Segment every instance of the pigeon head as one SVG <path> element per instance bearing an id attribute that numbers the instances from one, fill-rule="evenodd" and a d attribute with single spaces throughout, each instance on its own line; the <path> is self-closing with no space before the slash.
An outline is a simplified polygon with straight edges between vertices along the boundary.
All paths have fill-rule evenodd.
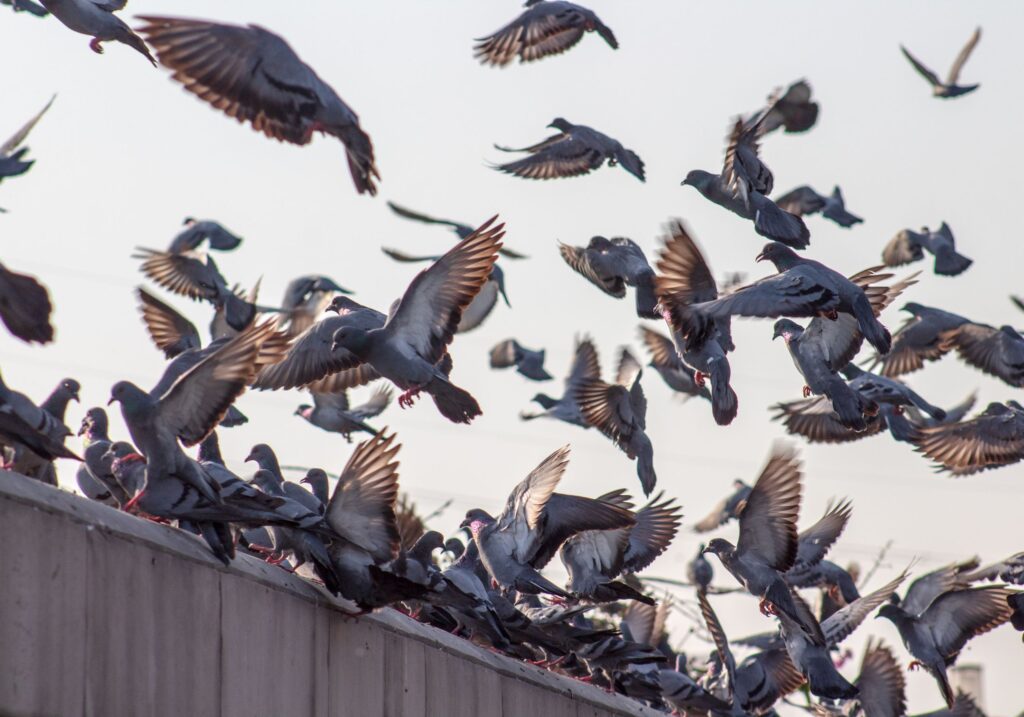
<path id="1" fill-rule="evenodd" d="M 196 219 L 190 216 L 186 217 L 183 222 L 183 226 L 191 226 L 198 222 L 197 221 Z"/>
<path id="2" fill-rule="evenodd" d="M 311 468 L 307 473 L 299 482 L 310 486 L 313 493 L 319 497 L 322 495 L 326 496 L 328 492 L 328 476 L 324 470 L 317 468 Z"/>
<path id="3" fill-rule="evenodd" d="M 712 183 L 718 180 L 718 176 L 704 170 L 690 170 L 682 181 L 680 186 L 692 186 L 703 192 L 710 187 Z"/>
<path id="4" fill-rule="evenodd" d="M 111 390 L 111 395 L 108 401 L 108 406 L 116 402 L 121 404 L 122 411 L 126 411 L 131 412 L 144 406 L 151 400 L 148 394 L 138 387 L 130 382 L 126 381 L 120 381 L 113 386 Z"/>
<path id="5" fill-rule="evenodd" d="M 332 347 L 332 352 L 341 349 L 345 349 L 358 356 L 364 355 L 367 351 L 369 347 L 369 334 L 364 330 L 356 327 L 348 326 L 343 326 L 336 331 L 333 336 Z"/>
<path id="6" fill-rule="evenodd" d="M 504 276 L 502 269 L 495 263 L 489 276 L 488 280 L 496 283 L 499 292 L 507 307 L 511 308 L 505 289 Z"/>
<path id="7" fill-rule="evenodd" d="M 444 550 L 452 555 L 456 560 L 465 552 L 465 545 L 459 538 L 450 538 L 444 542 Z"/>
<path id="8" fill-rule="evenodd" d="M 544 393 L 537 393 L 531 400 L 537 403 L 547 410 L 558 404 L 557 400 Z"/>
<path id="9" fill-rule="evenodd" d="M 70 378 L 64 378 L 58 387 L 57 391 L 61 393 L 68 399 L 78 401 L 80 400 L 79 394 L 81 387 L 77 380 Z"/>
<path id="10" fill-rule="evenodd" d="M 719 538 L 715 538 L 709 542 L 702 552 L 705 553 L 711 553 L 719 556 L 731 554 L 735 550 L 734 546 L 727 540 Z"/>
<path id="11" fill-rule="evenodd" d="M 702 557 L 705 552 L 706 547 L 705 543 L 701 543 L 699 544 L 698 557 Z"/>
<path id="12" fill-rule="evenodd" d="M 97 407 L 93 407 L 88 410 L 82 421 L 78 434 L 90 436 L 95 435 L 106 435 L 108 428 L 108 418 L 106 413 L 103 408 Z"/>
<path id="13" fill-rule="evenodd" d="M 284 494 L 283 488 L 279 485 L 275 476 L 271 471 L 261 468 L 260 467 L 249 480 L 250 484 L 258 488 L 267 494 L 277 496 Z"/>
<path id="14" fill-rule="evenodd" d="M 298 415 L 303 417 L 307 417 L 313 411 L 313 407 L 308 404 L 300 404 L 296 409 L 293 415 Z"/>
<path id="15" fill-rule="evenodd" d="M 481 530 L 481 529 L 494 523 L 495 519 L 485 511 L 481 509 L 471 509 L 466 514 L 465 518 L 460 525 L 460 529 L 467 529 L 475 538 Z"/>
<path id="16" fill-rule="evenodd" d="M 353 311 L 362 307 L 358 303 L 346 296 L 335 296 L 325 310 L 325 312 L 331 312 L 339 314 L 339 315 Z"/>
<path id="17" fill-rule="evenodd" d="M 547 127 L 557 129 L 563 132 L 569 132 L 572 128 L 572 124 L 563 118 L 559 117 L 553 120 Z"/>
<path id="18" fill-rule="evenodd" d="M 906 616 L 906 613 L 899 604 L 899 599 L 894 595 L 897 601 L 886 603 L 880 607 L 875 617 L 876 619 L 883 618 L 895 622 Z"/>
<path id="19" fill-rule="evenodd" d="M 914 302 L 909 302 L 903 306 L 901 310 L 909 313 L 916 316 L 920 315 L 924 311 L 925 307 L 918 303 Z"/>
<path id="20" fill-rule="evenodd" d="M 422 534 L 409 552 L 419 561 L 425 563 L 430 562 L 431 554 L 436 550 L 443 549 L 445 544 L 443 535 L 440 532 L 431 530 Z"/>
<path id="21" fill-rule="evenodd" d="M 770 242 L 763 247 L 762 252 L 754 259 L 758 262 L 765 261 L 769 261 L 773 263 L 778 271 L 784 271 L 799 263 L 800 259 L 799 255 L 789 247 L 779 242 Z"/>
<path id="22" fill-rule="evenodd" d="M 261 469 L 272 470 L 278 469 L 278 461 L 276 455 L 271 447 L 266 444 L 261 443 L 253 446 L 246 458 L 244 462 L 256 462 Z"/>
<path id="23" fill-rule="evenodd" d="M 801 336 L 804 330 L 799 324 L 789 319 L 781 319 L 775 322 L 773 329 L 773 340 L 782 336 L 787 344 Z"/>

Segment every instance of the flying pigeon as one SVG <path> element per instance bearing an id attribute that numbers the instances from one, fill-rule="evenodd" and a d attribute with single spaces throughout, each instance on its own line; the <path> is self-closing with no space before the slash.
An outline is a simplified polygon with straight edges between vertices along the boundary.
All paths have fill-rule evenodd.
<path id="1" fill-rule="evenodd" d="M 925 226 L 920 233 L 905 229 L 896 234 L 883 250 L 882 258 L 885 265 L 891 267 L 900 266 L 924 259 L 925 250 L 934 256 L 934 274 L 946 276 L 957 276 L 970 267 L 973 261 L 957 252 L 954 238 L 950 227 L 943 221 L 938 231 L 931 231 Z"/>
<path id="2" fill-rule="evenodd" d="M 54 329 L 50 321 L 52 307 L 47 289 L 35 278 L 9 270 L 0 263 L 0 319 L 14 336 L 28 343 L 50 343 L 54 337 Z"/>
<path id="3" fill-rule="evenodd" d="M 947 332 L 969 322 L 965 317 L 910 301 L 901 310 L 910 313 L 911 317 L 893 334 L 892 347 L 887 355 L 876 357 L 875 364 L 882 363 L 881 375 L 888 377 L 894 377 L 920 370 L 926 362 L 936 361 L 954 347 L 943 338 L 948 336 Z"/>
<path id="4" fill-rule="evenodd" d="M 559 243 L 559 251 L 564 261 L 575 271 L 607 294 L 616 298 L 626 297 L 626 287 L 635 287 L 636 313 L 641 318 L 661 318 L 656 308 L 657 299 L 654 289 L 655 274 L 641 248 L 631 239 L 620 237 L 609 239 L 602 236 L 594 236 L 585 248 Z"/>
<path id="5" fill-rule="evenodd" d="M 242 238 L 232 233 L 216 221 L 210 220 L 198 220 L 192 217 L 186 217 L 183 223 L 185 229 L 175 236 L 167 250 L 172 253 L 181 253 L 198 249 L 202 243 L 206 242 L 209 249 L 221 251 L 230 251 L 235 249 L 242 243 Z"/>
<path id="6" fill-rule="evenodd" d="M 524 178 L 545 180 L 583 175 L 601 167 L 607 159 L 609 166 L 619 165 L 641 181 L 645 181 L 644 163 L 635 152 L 626 148 L 618 141 L 585 125 L 575 125 L 560 117 L 553 120 L 547 127 L 559 130 L 560 134 L 554 135 L 537 144 L 520 149 L 512 149 L 497 145 L 494 147 L 505 152 L 528 152 L 529 157 L 493 167 L 503 172 Z"/>
<path id="7" fill-rule="evenodd" d="M 765 120 L 770 111 L 765 111 L 749 123 L 740 118 L 736 119 L 728 139 L 724 165 L 720 174 L 699 170 L 691 170 L 682 182 L 682 186 L 692 186 L 707 199 L 743 218 L 753 221 L 757 233 L 770 239 L 781 242 L 798 249 L 804 249 L 809 245 L 810 233 L 801 218 L 782 209 L 768 197 L 773 188 L 774 179 L 771 171 L 758 156 L 760 138 L 764 135 Z"/>
<path id="8" fill-rule="evenodd" d="M 586 32 L 596 31 L 612 49 L 618 49 L 618 43 L 610 28 L 604 25 L 595 13 L 581 6 L 562 0 L 526 0 L 526 9 L 520 16 L 488 37 L 477 39 L 473 54 L 483 64 L 504 68 L 518 57 L 521 64 L 568 51 L 581 40 Z"/>
<path id="9" fill-rule="evenodd" d="M 897 380 L 865 371 L 851 362 L 839 371 L 849 382 L 849 386 L 864 397 L 879 404 L 887 404 L 901 411 L 903 406 L 913 406 L 927 414 L 931 418 L 937 421 L 943 421 L 946 417 L 946 411 L 929 403 L 905 384 Z"/>
<path id="10" fill-rule="evenodd" d="M 292 280 L 286 287 L 281 306 L 281 314 L 289 336 L 294 337 L 301 334 L 318 320 L 327 309 L 336 294 L 352 294 L 353 292 L 340 286 L 331 278 L 320 275 L 306 275 Z"/>
<path id="11" fill-rule="evenodd" d="M 493 346 L 490 352 L 490 367 L 497 369 L 515 367 L 517 372 L 529 379 L 536 381 L 544 381 L 551 380 L 552 376 L 544 369 L 545 349 L 533 350 L 525 348 L 514 339 L 507 339 Z"/>
<path id="12" fill-rule="evenodd" d="M 980 84 L 964 85 L 958 85 L 959 76 L 962 69 L 981 37 L 981 28 L 978 27 L 959 54 L 953 64 L 945 82 L 941 81 L 936 74 L 918 61 L 905 47 L 901 46 L 902 53 L 915 69 L 932 87 L 933 96 L 945 99 L 957 97 L 971 92 L 978 88 Z"/>
<path id="13" fill-rule="evenodd" d="M 783 126 L 785 133 L 795 133 L 804 132 L 813 127 L 816 122 L 819 111 L 818 103 L 811 101 L 812 89 L 806 80 L 801 79 L 795 82 L 788 87 L 785 93 L 779 96 L 774 92 L 769 98 L 769 105 L 766 117 L 762 121 L 765 135 Z"/>
<path id="14" fill-rule="evenodd" d="M 775 200 L 779 208 L 796 216 L 801 217 L 818 213 L 842 227 L 847 228 L 863 222 L 863 219 L 847 211 L 842 193 L 839 187 L 835 186 L 831 195 L 827 196 L 819 194 L 809 186 L 803 185 L 783 195 Z"/>
<path id="15" fill-rule="evenodd" d="M 726 524 L 729 520 L 740 517 L 753 488 L 741 480 L 737 479 L 733 481 L 733 492 L 724 498 L 712 509 L 710 513 L 694 525 L 693 530 L 700 533 L 708 532 Z"/>
<path id="16" fill-rule="evenodd" d="M 1008 325 L 997 328 L 984 324 L 966 321 L 955 328 L 947 330 L 940 335 L 942 351 L 955 349 L 961 360 L 988 375 L 996 377 L 1012 387 L 1024 387 L 1024 338 L 1019 331 Z"/>
<path id="17" fill-rule="evenodd" d="M 581 409 L 576 400 L 576 390 L 585 381 L 592 379 L 600 379 L 600 366 L 598 356 L 592 341 L 587 337 L 576 340 L 573 359 L 569 373 L 565 380 L 565 389 L 561 398 L 556 399 L 543 393 L 536 394 L 532 400 L 540 405 L 544 410 L 539 413 L 520 412 L 521 420 L 530 420 L 541 417 L 552 418 L 585 428 L 591 427 L 583 417 Z"/>
<path id="18" fill-rule="evenodd" d="M 131 47 L 144 56 L 155 66 L 157 65 L 146 44 L 127 24 L 113 13 L 125 8 L 127 0 L 107 0 L 103 3 L 92 0 L 39 0 L 40 4 L 70 30 L 93 37 L 89 44 L 90 49 L 99 54 L 103 53 L 102 42 L 116 41 Z"/>
<path id="19" fill-rule="evenodd" d="M 0 5 L 8 5 L 16 12 L 20 12 L 24 11 L 29 13 L 38 17 L 44 17 L 49 14 L 46 9 L 32 0 L 0 0 Z"/>
<path id="20" fill-rule="evenodd" d="M 655 370 L 676 395 L 682 396 L 684 401 L 695 396 L 711 401 L 711 395 L 705 386 L 697 385 L 695 371 L 681 360 L 671 339 L 645 326 L 639 326 L 640 338 L 650 356 L 649 366 Z"/>
<path id="21" fill-rule="evenodd" d="M 35 160 L 28 160 L 24 157 L 30 149 L 21 146 L 31 131 L 51 106 L 56 96 L 55 94 L 42 109 L 0 146 L 0 183 L 4 178 L 18 176 L 25 173 L 33 166 Z M 0 208 L 0 213 L 7 211 Z"/>
<path id="22" fill-rule="evenodd" d="M 367 425 L 364 420 L 380 415 L 390 402 L 392 395 L 390 388 L 378 388 L 366 403 L 356 406 L 350 406 L 346 390 L 336 393 L 321 393 L 312 391 L 313 405 L 302 404 L 294 412 L 311 424 L 326 431 L 340 434 L 351 443 L 351 433 L 361 431 L 374 435 L 379 432 Z"/>
<path id="23" fill-rule="evenodd" d="M 812 694 L 827 699 L 850 699 L 858 694 L 858 689 L 849 683 L 837 670 L 828 651 L 827 645 L 817 644 L 804 633 L 801 625 L 816 621 L 809 607 L 794 590 L 790 588 L 792 602 L 802 620 L 793 619 L 784 612 L 778 612 L 781 629 L 787 652 L 792 662 L 807 680 L 809 689 Z"/>
<path id="24" fill-rule="evenodd" d="M 990 403 L 985 410 L 971 419 L 956 423 L 920 428 L 917 449 L 936 464 L 937 470 L 948 472 L 955 476 L 963 476 L 1016 463 L 1024 459 L 1024 406 L 1012 399 L 1002 403 Z"/>
<path id="25" fill-rule="evenodd" d="M 445 355 L 463 311 L 482 288 L 494 265 L 504 232 L 504 224 L 493 225 L 497 217 L 493 217 L 414 279 L 383 327 L 368 330 L 346 325 L 335 331 L 331 350 L 346 349 L 354 357 L 342 368 L 353 368 L 360 363 L 366 363 L 405 391 L 397 402 L 403 407 L 411 405 L 415 396 L 423 391 L 430 394 L 442 415 L 455 423 L 468 423 L 481 412 L 476 400 L 467 392 L 451 383 L 438 366 Z"/>
<path id="26" fill-rule="evenodd" d="M 463 223 L 444 219 L 440 219 L 420 213 L 399 205 L 389 200 L 386 205 L 396 214 L 404 218 L 430 224 L 436 224 L 449 227 L 460 239 L 465 239 L 475 231 L 473 226 Z M 501 256 L 511 259 L 524 259 L 528 257 L 503 245 L 499 252 Z M 393 258 L 397 259 L 392 252 L 386 252 Z M 432 257 L 428 260 L 434 260 L 438 257 Z"/>
<path id="27" fill-rule="evenodd" d="M 702 542 L 699 547 L 696 555 L 687 565 L 687 578 L 689 582 L 700 590 L 706 592 L 713 578 L 714 573 L 712 565 L 705 557 L 704 551 L 706 546 Z"/>
<path id="28" fill-rule="evenodd" d="M 512 589 L 529 594 L 546 593 L 566 598 L 569 594 L 542 576 L 539 571 L 547 564 L 566 540 L 578 533 L 589 530 L 611 530 L 630 527 L 636 522 L 631 512 L 625 508 L 598 500 L 554 492 L 568 465 L 569 448 L 566 446 L 552 453 L 517 486 L 509 497 L 503 512 L 496 519 L 479 508 L 468 511 L 461 527 L 469 529 L 479 550 L 481 559 L 491 577 L 505 590 Z"/>
<path id="29" fill-rule="evenodd" d="M 249 122 L 255 130 L 279 141 L 300 145 L 308 144 L 316 131 L 337 137 L 344 144 L 352 179 L 359 193 L 376 194 L 375 179 L 379 180 L 371 138 L 361 129 L 358 117 L 327 83 L 303 62 L 283 38 L 257 25 L 240 26 L 188 19 L 153 16 L 139 16 L 146 24 L 139 30 L 155 50 L 160 63 L 172 71 L 172 79 L 182 83 L 185 89 L 240 122 Z"/>

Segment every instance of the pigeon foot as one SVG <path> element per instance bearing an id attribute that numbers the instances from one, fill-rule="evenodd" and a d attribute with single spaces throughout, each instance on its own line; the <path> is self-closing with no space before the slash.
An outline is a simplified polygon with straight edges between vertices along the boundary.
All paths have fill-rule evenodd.
<path id="1" fill-rule="evenodd" d="M 759 605 L 759 609 L 762 614 L 768 617 L 775 616 L 776 613 L 773 605 L 765 598 L 761 598 Z"/>
<path id="2" fill-rule="evenodd" d="M 802 391 L 804 399 L 805 398 L 810 397 L 812 393 L 811 389 L 808 385 L 804 385 Z"/>
<path id="3" fill-rule="evenodd" d="M 896 405 L 894 409 L 894 413 L 897 415 L 903 415 L 905 411 L 904 412 L 904 407 L 901 405 Z"/>
<path id="4" fill-rule="evenodd" d="M 919 669 L 924 667 L 923 663 L 917 660 L 912 660 L 914 661 L 910 662 L 907 668 L 908 671 L 915 671 Z"/>
<path id="5" fill-rule="evenodd" d="M 125 512 L 130 512 L 135 507 L 145 491 L 141 491 L 131 499 L 123 506 L 122 510 Z"/>
<path id="6" fill-rule="evenodd" d="M 694 371 L 694 381 L 697 386 L 704 389 L 706 381 L 705 380 L 706 376 L 703 372 L 699 371 Z"/>
<path id="7" fill-rule="evenodd" d="M 98 54 L 103 54 L 104 50 L 101 45 L 101 42 L 99 38 L 94 38 L 90 41 L 89 46 L 91 50 Z"/>
<path id="8" fill-rule="evenodd" d="M 420 394 L 421 390 L 420 388 L 411 388 L 400 395 L 397 401 L 400 407 L 404 409 L 405 408 L 413 406 L 416 398 Z"/>

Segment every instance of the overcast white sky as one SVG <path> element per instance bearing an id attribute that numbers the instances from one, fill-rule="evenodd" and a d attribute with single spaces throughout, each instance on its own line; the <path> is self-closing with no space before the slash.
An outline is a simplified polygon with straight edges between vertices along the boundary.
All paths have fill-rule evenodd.
<path id="1" fill-rule="evenodd" d="M 826 194 L 836 182 L 865 223 L 849 231 L 812 216 L 810 255 L 848 274 L 878 262 L 882 246 L 898 229 L 949 222 L 973 267 L 956 280 L 926 274 L 904 297 L 994 324 L 1024 322 L 1006 294 L 1022 291 L 1016 215 L 1024 150 L 1018 138 L 1022 109 L 1019 36 L 1024 6 L 1013 2 L 708 3 L 591 1 L 590 5 L 620 38 L 615 52 L 593 34 L 566 55 L 502 71 L 479 66 L 472 58 L 473 39 L 492 32 L 520 12 L 516 2 L 394 0 L 387 3 L 132 0 L 127 14 L 165 14 L 261 24 L 282 35 L 355 110 L 374 141 L 383 181 L 376 200 L 355 194 L 339 143 L 323 137 L 304 148 L 276 144 L 203 105 L 129 48 L 109 42 L 102 57 L 55 20 L 1 12 L 0 135 L 7 136 L 57 92 L 58 100 L 27 142 L 37 163 L 28 174 L 0 186 L 0 258 L 12 268 L 37 274 L 48 286 L 55 306 L 56 344 L 39 349 L 0 335 L 4 379 L 40 401 L 63 375 L 83 382 L 83 405 L 70 408 L 68 421 L 75 429 L 86 407 L 104 404 L 116 379 L 153 385 L 163 366 L 138 317 L 132 290 L 142 279 L 130 254 L 136 245 L 164 248 L 186 215 L 217 219 L 246 239 L 239 251 L 216 259 L 229 280 L 248 285 L 263 276 L 263 301 L 276 301 L 291 277 L 325 272 L 380 309 L 401 293 L 417 269 L 389 261 L 379 247 L 438 253 L 453 241 L 445 229 L 414 225 L 390 214 L 385 199 L 474 224 L 498 212 L 508 225 L 507 244 L 532 258 L 504 265 L 512 309 L 500 305 L 483 328 L 454 340 L 455 380 L 478 396 L 485 415 L 469 427 L 448 424 L 425 399 L 412 410 L 389 409 L 376 423 L 396 428 L 404 444 L 402 485 L 427 512 L 450 496 L 455 504 L 435 525 L 453 531 L 467 507 L 500 508 L 513 485 L 553 449 L 571 441 L 574 455 L 562 489 L 592 496 L 621 485 L 639 492 L 634 466 L 597 432 L 516 417 L 539 388 L 558 395 L 576 332 L 595 336 L 607 373 L 618 345 L 638 346 L 632 301 L 615 302 L 569 271 L 558 256 L 556 241 L 583 244 L 594 234 L 630 236 L 653 255 L 660 226 L 672 216 L 687 220 L 716 270 L 763 274 L 753 260 L 764 241 L 745 223 L 678 184 L 690 168 L 718 169 L 730 118 L 758 107 L 770 89 L 807 76 L 822 107 L 818 125 L 804 136 L 771 135 L 762 149 L 781 192 L 806 182 Z M 918 556 L 918 571 L 976 553 L 991 561 L 1021 550 L 1020 512 L 1024 466 L 957 480 L 935 475 L 919 455 L 885 436 L 842 447 L 801 447 L 806 463 L 804 526 L 819 517 L 829 497 L 850 496 L 855 516 L 831 558 L 867 564 L 889 538 L 896 545 L 870 587 L 877 587 Z M 659 485 L 683 504 L 687 523 L 673 547 L 648 573 L 681 579 L 699 540 L 688 530 L 738 477 L 754 478 L 781 427 L 769 420 L 768 405 L 799 397 L 802 384 L 781 342 L 771 343 L 771 322 L 739 321 L 732 364 L 741 413 L 731 427 L 717 427 L 705 402 L 679 403 L 652 371 L 644 376 Z M 536 184 L 492 171 L 493 142 L 522 146 L 549 136 L 545 125 L 558 115 L 603 130 L 639 153 L 647 165 L 647 184 L 607 167 L 588 177 Z M 303 395 L 247 393 L 238 404 L 252 422 L 221 434 L 226 456 L 239 462 L 255 442 L 272 442 L 284 463 L 340 469 L 351 448 L 291 414 Z M 1012 715 L 1022 708 L 1020 636 L 1007 628 L 971 642 L 960 661 L 984 663 L 989 714 Z M 910 380 L 931 402 L 949 406 L 977 388 L 980 406 L 1020 394 L 948 358 Z M 960 78 L 983 86 L 962 100 L 938 101 L 898 52 L 901 41 L 942 77 L 977 24 L 985 34 Z M 548 369 L 560 379 L 544 387 L 487 367 L 487 349 L 506 336 L 549 351 Z M 724 597 L 715 602 L 731 635 L 770 628 L 748 598 Z M 930 676 L 910 674 L 910 712 L 937 709 L 942 702 Z M 907 661 L 894 627 L 879 621 L 849 640 L 858 656 L 846 672 L 853 677 L 867 635 L 880 634 Z M 172 297 L 205 330 L 209 309 Z M 882 318 L 894 330 L 903 319 L 894 308 Z M 73 487 L 73 467 L 62 465 L 62 484 Z M 719 585 L 732 584 L 716 562 Z M 125 435 L 117 416 L 113 435 Z"/>

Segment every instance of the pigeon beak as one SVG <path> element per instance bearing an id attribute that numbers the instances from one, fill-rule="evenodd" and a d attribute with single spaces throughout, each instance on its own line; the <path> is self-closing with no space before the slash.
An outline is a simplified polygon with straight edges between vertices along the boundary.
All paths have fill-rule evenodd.
<path id="1" fill-rule="evenodd" d="M 249 462 L 254 460 L 253 453 L 254 452 L 250 452 L 246 457 L 244 462 Z"/>
<path id="2" fill-rule="evenodd" d="M 511 306 L 508 298 L 503 286 L 499 286 L 499 291 L 507 307 L 511 309 Z"/>
<path id="3" fill-rule="evenodd" d="M 680 186 L 685 186 L 689 185 L 689 181 L 686 179 L 685 179 L 680 182 Z"/>
<path id="4" fill-rule="evenodd" d="M 303 477 L 299 482 L 300 484 L 304 484 L 311 485 L 310 481 L 305 477 Z"/>
<path id="5" fill-rule="evenodd" d="M 767 258 L 764 253 L 765 252 L 762 252 L 755 257 L 755 261 L 757 262 L 761 262 L 767 260 Z"/>
<path id="6" fill-rule="evenodd" d="M 338 313 L 337 309 L 332 305 L 330 305 L 325 309 L 325 313 Z"/>
<path id="7" fill-rule="evenodd" d="M 85 434 L 87 432 L 88 428 L 87 424 L 83 421 L 76 435 L 81 436 Z"/>
<path id="8" fill-rule="evenodd" d="M 111 396 L 106 405 L 109 406 L 116 402 L 117 400 L 115 397 Z"/>

